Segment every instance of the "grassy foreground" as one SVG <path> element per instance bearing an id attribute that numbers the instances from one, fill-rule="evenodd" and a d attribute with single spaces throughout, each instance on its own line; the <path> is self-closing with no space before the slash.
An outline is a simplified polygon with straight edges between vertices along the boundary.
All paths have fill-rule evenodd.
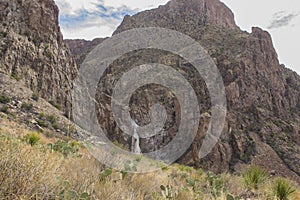
<path id="1" fill-rule="evenodd" d="M 255 166 L 251 166 L 240 175 L 235 175 L 225 174 L 217 175 L 210 172 L 204 172 L 200 169 L 197 170 L 186 166 L 175 164 L 171 166 L 163 168 L 155 173 L 141 174 L 129 174 L 112 170 L 102 165 L 90 156 L 85 148 L 80 143 L 70 140 L 64 140 L 56 138 L 47 138 L 40 133 L 34 133 L 25 129 L 19 128 L 17 130 L 12 122 L 6 122 L 4 126 L 1 122 L 0 137 L 0 199 L 99 199 L 108 200 L 121 199 L 128 200 L 151 199 L 182 199 L 186 200 L 191 199 L 218 199 L 223 200 L 248 199 L 264 199 L 277 200 L 299 199 L 299 192 L 297 184 L 283 178 L 270 176 L 267 171 Z"/>

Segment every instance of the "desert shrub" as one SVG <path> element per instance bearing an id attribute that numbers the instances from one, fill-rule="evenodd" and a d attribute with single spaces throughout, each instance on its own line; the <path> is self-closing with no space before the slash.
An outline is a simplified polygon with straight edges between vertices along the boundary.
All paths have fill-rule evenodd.
<path id="1" fill-rule="evenodd" d="M 39 120 L 37 121 L 39 126 L 44 127 L 49 127 L 50 125 L 55 129 L 59 129 L 59 126 L 57 122 L 57 117 L 53 115 L 45 115 L 44 113 L 40 113 L 39 116 Z"/>
<path id="2" fill-rule="evenodd" d="M 60 104 L 57 103 L 53 101 L 49 101 L 49 103 L 57 109 L 60 110 L 62 109 Z"/>
<path id="3" fill-rule="evenodd" d="M 57 122 L 57 118 L 53 115 L 49 115 L 46 117 L 48 121 L 52 124 Z"/>
<path id="4" fill-rule="evenodd" d="M 227 194 L 226 196 L 226 200 L 240 200 L 240 198 L 239 197 L 235 197 L 235 196 L 231 194 Z"/>
<path id="5" fill-rule="evenodd" d="M 39 93 L 35 92 L 32 94 L 32 99 L 36 101 L 40 100 L 39 99 Z"/>
<path id="6" fill-rule="evenodd" d="M 48 124 L 46 123 L 47 122 L 41 119 L 40 119 L 38 120 L 37 121 L 38 125 L 42 127 L 48 127 Z"/>
<path id="7" fill-rule="evenodd" d="M 54 123 L 53 122 L 52 127 L 57 130 L 58 128 L 59 130 L 59 125 L 56 123 Z"/>
<path id="8" fill-rule="evenodd" d="M 32 146 L 36 145 L 40 140 L 41 139 L 38 133 L 32 133 L 30 134 L 26 134 L 28 135 L 24 136 L 24 140 L 29 144 Z"/>
<path id="9" fill-rule="evenodd" d="M 8 108 L 9 110 L 8 106 L 4 105 L 6 106 L 1 107 L 0 111 L 4 113 L 8 113 Z"/>
<path id="10" fill-rule="evenodd" d="M 32 110 L 33 108 L 33 104 L 29 103 L 24 103 L 26 102 L 22 103 L 21 108 L 23 111 L 27 111 L 28 112 Z"/>
<path id="11" fill-rule="evenodd" d="M 8 33 L 6 31 L 2 31 L 1 33 L 3 37 L 7 37 Z"/>
<path id="12" fill-rule="evenodd" d="M 0 103 L 6 104 L 10 102 L 10 98 L 4 95 L 0 95 Z"/>
<path id="13" fill-rule="evenodd" d="M 179 167 L 178 167 L 180 171 L 182 171 L 189 172 L 189 173 L 193 171 L 195 169 L 189 166 L 183 165 L 179 165 Z"/>
<path id="14" fill-rule="evenodd" d="M 30 32 L 29 31 L 25 31 L 24 34 L 26 37 L 30 37 Z"/>
<path id="15" fill-rule="evenodd" d="M 63 187 L 59 194 L 59 199 L 71 199 L 88 200 L 92 200 L 94 199 L 89 193 L 85 192 L 81 193 L 73 189 L 71 183 L 68 181 L 64 181 L 62 185 L 63 185 Z"/>
<path id="16" fill-rule="evenodd" d="M 173 185 L 167 184 L 166 186 L 162 185 L 161 184 L 160 188 L 162 192 L 162 196 L 163 194 L 164 199 L 174 199 L 177 194 L 178 193 L 174 192 L 174 190 L 172 186 Z"/>
<path id="17" fill-rule="evenodd" d="M 62 140 L 58 140 L 60 141 L 55 142 L 52 147 L 53 151 L 59 152 L 63 154 L 66 157 L 71 154 L 75 154 L 80 150 L 81 146 L 79 143 L 74 141 L 68 142 Z"/>
<path id="18" fill-rule="evenodd" d="M 17 74 L 13 73 L 11 74 L 11 78 L 15 79 L 16 81 L 20 81 L 20 78 Z"/>
<path id="19" fill-rule="evenodd" d="M 291 197 L 296 191 L 296 190 L 292 185 L 289 180 L 283 179 L 284 178 L 279 178 L 277 179 L 276 179 L 274 184 L 272 190 L 274 197 L 278 200 L 287 200 L 291 199 Z"/>
<path id="20" fill-rule="evenodd" d="M 32 42 L 36 45 L 38 45 L 41 41 L 41 39 L 37 37 L 33 37 L 32 40 Z"/>
<path id="21" fill-rule="evenodd" d="M 217 175 L 211 172 L 208 172 L 207 177 L 206 179 L 208 183 L 208 187 L 210 192 L 214 198 L 220 197 L 223 191 L 224 187 L 224 181 L 221 175 Z"/>
<path id="22" fill-rule="evenodd" d="M 252 166 L 246 170 L 243 174 L 243 177 L 245 185 L 248 189 L 252 189 L 257 190 L 261 184 L 262 184 L 268 179 L 269 175 L 267 171 L 257 166 Z"/>
<path id="23" fill-rule="evenodd" d="M 100 181 L 105 181 L 108 176 L 112 174 L 112 169 L 109 168 L 104 170 L 100 173 L 99 177 Z"/>

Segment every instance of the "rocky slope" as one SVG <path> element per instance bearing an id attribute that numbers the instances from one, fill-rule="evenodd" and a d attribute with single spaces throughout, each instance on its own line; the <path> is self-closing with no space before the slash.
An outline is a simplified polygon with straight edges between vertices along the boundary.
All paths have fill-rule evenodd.
<path id="1" fill-rule="evenodd" d="M 68 48 L 70 49 L 71 53 L 73 56 L 78 67 L 80 67 L 81 64 L 84 60 L 88 53 L 105 40 L 104 38 L 98 38 L 91 41 L 89 41 L 81 39 L 74 40 L 66 39 L 65 42 Z"/>
<path id="2" fill-rule="evenodd" d="M 1 20 L 0 27 L 0 72 L 11 76 L 18 80 L 24 80 L 26 85 L 36 93 L 39 93 L 41 97 L 46 99 L 53 104 L 61 107 L 66 112 L 70 111 L 71 103 L 70 89 L 72 88 L 72 81 L 76 76 L 77 72 L 77 68 L 68 49 L 65 44 L 58 23 L 58 9 L 53 0 L 2 0 L 0 3 L 0 16 Z"/>
<path id="3" fill-rule="evenodd" d="M 205 158 L 201 160 L 197 156 L 201 145 L 201 138 L 207 127 L 207 123 L 210 118 L 210 102 L 205 84 L 200 76 L 193 76 L 193 67 L 177 56 L 165 52 L 150 50 L 143 50 L 130 53 L 114 62 L 109 71 L 114 76 L 110 75 L 102 79 L 99 85 L 98 99 L 100 103 L 99 110 L 99 121 L 107 131 L 110 138 L 119 142 L 130 148 L 130 139 L 126 138 L 113 120 L 109 106 L 111 91 L 113 84 L 120 76 L 122 71 L 129 69 L 134 66 L 149 62 L 156 62 L 168 65 L 185 72 L 181 73 L 191 82 L 199 99 L 203 113 L 197 137 L 189 150 L 178 162 L 219 172 L 224 171 L 239 171 L 244 165 L 257 164 L 272 170 L 276 173 L 291 177 L 299 182 L 300 168 L 300 76 L 280 64 L 269 33 L 255 26 L 250 33 L 241 31 L 235 23 L 233 13 L 222 3 L 217 0 L 172 0 L 168 3 L 156 9 L 142 12 L 132 16 L 126 16 L 114 34 L 135 28 L 144 27 L 161 27 L 179 31 L 197 40 L 208 52 L 214 60 L 222 75 L 226 90 L 228 105 L 228 113 L 222 137 L 211 153 Z M 164 133 L 149 139 L 141 139 L 141 148 L 143 152 L 148 152 L 159 148 L 165 145 L 171 140 L 178 127 L 179 123 L 175 116 L 179 109 L 176 105 L 176 98 L 170 94 L 166 88 L 152 85 L 146 88 L 142 88 L 133 95 L 131 103 L 132 117 L 141 125 L 149 123 L 148 108 L 156 102 L 162 103 L 167 108 L 168 118 Z M 76 41 L 67 41 L 75 57 L 79 63 L 87 52 L 85 49 L 82 53 L 78 47 L 87 44 L 89 49 L 93 46 L 90 42 Z M 126 63 L 131 63 L 128 67 Z"/>

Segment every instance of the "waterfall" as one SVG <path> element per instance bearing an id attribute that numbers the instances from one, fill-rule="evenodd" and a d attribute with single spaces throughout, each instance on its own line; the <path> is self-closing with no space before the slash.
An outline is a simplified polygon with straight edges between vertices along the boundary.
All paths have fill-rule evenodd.
<path id="1" fill-rule="evenodd" d="M 135 141 L 133 141 L 132 150 L 134 153 L 141 154 L 140 144 L 140 140 L 139 136 L 137 132 L 137 129 L 138 125 L 133 121 L 132 120 L 132 125 L 134 132 L 133 137 Z"/>

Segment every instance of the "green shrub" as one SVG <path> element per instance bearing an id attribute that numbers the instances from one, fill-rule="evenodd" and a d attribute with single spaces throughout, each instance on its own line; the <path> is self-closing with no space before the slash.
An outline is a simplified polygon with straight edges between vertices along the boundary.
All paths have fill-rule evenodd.
<path id="1" fill-rule="evenodd" d="M 2 33 L 1 33 L 3 37 L 7 37 L 8 33 L 6 31 L 2 31 Z"/>
<path id="2" fill-rule="evenodd" d="M 39 116 L 40 120 L 41 119 L 45 117 L 45 114 L 44 113 L 40 113 Z"/>
<path id="3" fill-rule="evenodd" d="M 29 38 L 30 36 L 30 32 L 28 31 L 26 31 L 25 30 L 24 35 Z"/>
<path id="4" fill-rule="evenodd" d="M 180 172 L 181 171 L 189 172 L 189 173 L 193 171 L 195 169 L 189 166 L 181 165 L 179 167 Z"/>
<path id="5" fill-rule="evenodd" d="M 31 133 L 33 134 L 29 134 L 24 137 L 25 141 L 32 146 L 36 145 L 40 140 L 40 137 L 38 133 Z"/>
<path id="6" fill-rule="evenodd" d="M 59 130 L 59 125 L 56 123 L 54 123 L 53 122 L 52 127 L 57 130 L 58 128 Z"/>
<path id="7" fill-rule="evenodd" d="M 59 199 L 70 199 L 87 200 L 92 200 L 94 199 L 89 193 L 85 192 L 81 193 L 81 194 L 77 191 L 73 189 L 69 181 L 64 181 L 63 183 L 63 187 L 59 194 Z"/>
<path id="8" fill-rule="evenodd" d="M 112 174 L 112 169 L 108 168 L 109 169 L 106 169 L 100 173 L 99 177 L 100 181 L 105 181 L 105 180 L 108 176 Z"/>
<path id="9" fill-rule="evenodd" d="M 32 99 L 36 101 L 40 100 L 39 99 L 39 93 L 35 92 L 32 94 Z"/>
<path id="10" fill-rule="evenodd" d="M 10 102 L 10 98 L 6 96 L 2 95 L 0 95 L 0 103 L 6 104 Z"/>
<path id="11" fill-rule="evenodd" d="M 3 106 L 0 110 L 0 111 L 4 113 L 8 113 L 8 106 L 4 105 L 6 106 Z"/>
<path id="12" fill-rule="evenodd" d="M 168 171 L 169 168 L 166 166 L 164 166 L 160 169 L 162 169 L 162 171 Z"/>
<path id="13" fill-rule="evenodd" d="M 68 142 L 60 140 L 56 142 L 52 147 L 54 151 L 62 153 L 65 157 L 71 154 L 74 154 L 78 152 L 81 146 L 80 147 L 80 143 L 74 141 Z"/>
<path id="14" fill-rule="evenodd" d="M 20 80 L 20 76 L 19 78 L 18 75 L 14 73 L 12 73 L 11 76 L 11 78 L 16 79 L 14 80 L 19 81 Z"/>
<path id="15" fill-rule="evenodd" d="M 53 115 L 49 115 L 46 117 L 47 121 L 48 121 L 52 124 L 56 123 L 57 122 L 57 118 Z"/>
<path id="16" fill-rule="evenodd" d="M 240 198 L 239 197 L 235 197 L 235 196 L 231 194 L 227 194 L 226 196 L 226 200 L 240 200 Z"/>
<path id="17" fill-rule="evenodd" d="M 39 120 L 41 119 L 37 120 L 38 125 L 42 127 L 48 127 L 48 124 L 43 120 Z"/>
<path id="18" fill-rule="evenodd" d="M 257 190 L 259 186 L 265 182 L 268 179 L 269 175 L 267 171 L 257 166 L 252 166 L 244 172 L 243 175 L 245 185 L 248 189 L 252 189 Z"/>
<path id="19" fill-rule="evenodd" d="M 282 178 L 278 178 L 275 182 L 272 189 L 273 189 L 273 193 L 277 200 L 289 200 L 292 195 L 296 192 L 296 190 L 288 180 Z"/>
<path id="20" fill-rule="evenodd" d="M 23 111 L 27 111 L 28 112 L 32 110 L 33 108 L 33 104 L 29 103 L 24 103 L 26 102 L 22 103 L 21 108 Z"/>
<path id="21" fill-rule="evenodd" d="M 211 194 L 212 194 L 214 198 L 220 197 L 224 189 L 224 181 L 221 176 L 222 175 L 217 175 L 211 172 L 208 172 L 207 176 L 208 186 L 209 189 Z"/>
<path id="22" fill-rule="evenodd" d="M 60 104 L 53 102 L 55 101 L 49 101 L 50 104 L 53 105 L 56 109 L 61 110 L 61 108 L 62 110 L 61 105 L 58 105 Z"/>
<path id="23" fill-rule="evenodd" d="M 34 37 L 32 40 L 32 42 L 36 45 L 38 45 L 40 42 L 40 38 L 38 38 Z"/>
<path id="24" fill-rule="evenodd" d="M 176 193 L 174 193 L 173 188 L 169 183 L 168 185 L 164 186 L 165 185 L 161 185 L 160 188 L 162 190 L 162 194 L 165 200 L 166 199 L 174 199 L 176 195 Z"/>

